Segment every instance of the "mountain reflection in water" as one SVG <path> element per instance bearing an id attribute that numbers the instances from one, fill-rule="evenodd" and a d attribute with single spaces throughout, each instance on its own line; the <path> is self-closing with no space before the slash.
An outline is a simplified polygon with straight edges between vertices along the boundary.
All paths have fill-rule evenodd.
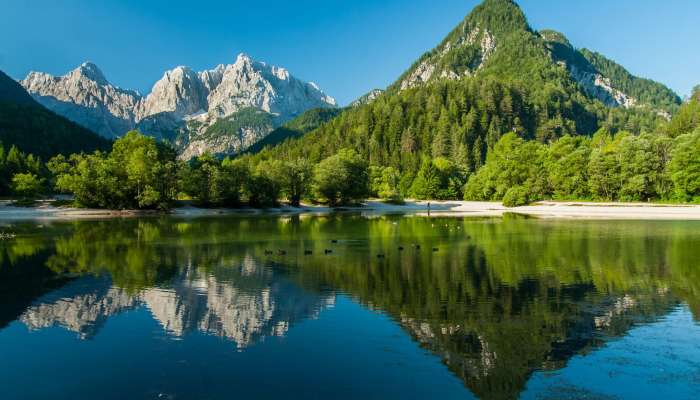
<path id="1" fill-rule="evenodd" d="M 574 356 L 589 354 L 615 338 L 625 337 L 632 328 L 654 322 L 680 308 L 688 308 L 697 320 L 700 309 L 700 225 L 686 222 L 541 221 L 518 218 L 493 219 L 334 216 L 301 218 L 240 217 L 182 220 L 167 218 L 37 224 L 20 223 L 4 228 L 18 232 L 17 240 L 2 242 L 0 328 L 18 320 L 32 331 L 58 326 L 78 334 L 81 339 L 99 339 L 100 330 L 111 317 L 143 307 L 170 337 L 185 338 L 191 331 L 232 340 L 241 351 L 267 338 L 284 336 L 300 321 L 317 318 L 324 309 L 333 308 L 339 294 L 388 316 L 425 349 L 438 356 L 444 364 L 476 397 L 486 399 L 513 399 L 522 394 L 534 372 L 563 370 Z"/>
<path id="2" fill-rule="evenodd" d="M 19 319 L 32 330 L 58 325 L 77 333 L 84 339 L 92 338 L 109 317 L 137 307 L 147 307 L 156 321 L 171 335 L 180 337 L 193 330 L 229 339 L 242 349 L 267 336 L 283 336 L 294 322 L 306 318 L 315 318 L 322 307 L 333 306 L 335 298 L 332 294 L 311 293 L 259 266 L 250 258 L 246 258 L 241 266 L 227 271 L 227 281 L 219 280 L 215 275 L 199 273 L 193 266 L 186 267 L 171 279 L 167 286 L 146 288 L 134 293 L 111 284 L 110 279 L 89 277 L 77 279 L 58 290 L 37 300 Z"/>

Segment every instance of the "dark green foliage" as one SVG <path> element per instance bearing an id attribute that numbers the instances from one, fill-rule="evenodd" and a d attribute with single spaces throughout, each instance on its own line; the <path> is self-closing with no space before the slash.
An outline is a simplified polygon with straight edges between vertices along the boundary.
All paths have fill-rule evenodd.
<path id="1" fill-rule="evenodd" d="M 44 191 L 43 179 L 32 173 L 16 173 L 12 180 L 12 192 L 16 195 L 26 199 L 31 199 L 36 197 Z"/>
<path id="2" fill-rule="evenodd" d="M 167 209 L 177 194 L 177 168 L 174 151 L 165 145 L 158 143 L 152 138 L 141 135 L 136 132 L 130 132 L 115 142 L 110 153 L 74 154 L 67 159 L 62 156 L 57 156 L 48 165 L 52 172 L 56 177 L 56 190 L 72 193 L 79 204 L 88 207 L 119 209 Z"/>
<path id="3" fill-rule="evenodd" d="M 251 167 L 248 158 L 241 158 L 233 159 L 227 158 L 222 161 L 208 154 L 206 154 L 181 165 L 179 173 L 181 191 L 194 199 L 196 205 L 206 207 L 237 207 L 246 204 L 253 207 L 272 207 L 277 205 L 282 197 L 286 196 L 292 206 L 299 206 L 302 199 L 310 194 L 313 172 L 312 166 L 305 160 L 297 160 L 290 162 L 275 160 L 266 161 Z"/>
<path id="4" fill-rule="evenodd" d="M 314 171 L 314 187 L 319 197 L 327 201 L 329 205 L 333 206 L 349 204 L 362 200 L 368 196 L 369 188 L 369 179 L 366 161 L 355 151 L 346 149 L 341 149 L 338 153 L 323 160 L 317 165 Z"/>
<path id="5" fill-rule="evenodd" d="M 291 205 L 296 207 L 300 206 L 301 200 L 310 194 L 310 189 L 313 178 L 313 169 L 311 164 L 307 160 L 301 159 L 284 163 L 281 171 L 277 169 L 277 174 L 281 177 L 282 191 L 287 197 Z"/>
<path id="6" fill-rule="evenodd" d="M 8 145 L 15 145 L 23 151 L 45 159 L 57 154 L 68 154 L 108 149 L 111 142 L 82 127 L 61 117 L 42 107 L 26 106 L 8 103 L 0 103 L 0 141 Z"/>
<path id="7" fill-rule="evenodd" d="M 684 135 L 677 138 L 673 151 L 672 159 L 669 168 L 669 173 L 674 186 L 674 197 L 680 201 L 700 202 L 700 128 L 693 133 Z"/>
<path id="8" fill-rule="evenodd" d="M 274 130 L 264 138 L 256 143 L 246 150 L 247 153 L 255 154 L 266 147 L 271 147 L 283 142 L 290 138 L 298 138 L 315 129 L 334 118 L 342 112 L 342 109 L 319 108 L 307 111 L 296 118 L 286 123 L 280 127 Z"/>
<path id="9" fill-rule="evenodd" d="M 271 207 L 277 205 L 283 189 L 283 184 L 284 176 L 288 173 L 285 170 L 286 164 L 278 160 L 271 160 L 259 164 L 253 169 L 247 185 L 247 191 L 249 198 L 249 204 L 254 207 Z"/>
<path id="10" fill-rule="evenodd" d="M 28 155 L 22 152 L 14 144 L 7 152 L 4 146 L 0 142 L 0 195 L 5 196 L 13 194 L 27 197 L 31 194 L 27 192 L 36 192 L 36 194 L 44 191 L 43 184 L 47 175 L 46 171 L 43 167 L 40 159 L 31 154 Z M 15 182 L 15 178 L 18 178 L 19 182 Z M 34 182 L 30 182 L 33 178 Z M 32 186 L 32 189 L 27 189 Z"/>
<path id="11" fill-rule="evenodd" d="M 512 134 L 504 136 L 489 155 L 487 162 L 477 173 L 471 176 L 465 190 L 465 199 L 470 200 L 502 200 L 506 206 L 522 205 L 532 201 L 547 199 L 568 200 L 645 201 L 667 200 L 685 202 L 700 202 L 700 129 L 692 133 L 686 133 L 675 139 L 662 134 L 651 134 L 633 135 L 624 131 L 614 136 L 603 128 L 591 138 L 565 137 L 547 146 L 523 140 Z"/>
<path id="12" fill-rule="evenodd" d="M 696 95 L 692 98 L 680 108 L 666 128 L 667 133 L 674 137 L 678 136 L 684 133 L 691 132 L 700 126 L 700 95 Z"/>
<path id="13" fill-rule="evenodd" d="M 192 160 L 181 167 L 179 172 L 180 182 L 180 189 L 194 199 L 197 205 L 207 207 L 234 207 L 240 205 L 243 187 L 249 178 L 249 170 L 247 164 L 237 161 L 226 159 L 223 162 L 209 154 L 205 154 Z"/>
<path id="14" fill-rule="evenodd" d="M 317 163 L 344 148 L 353 148 L 373 167 L 382 168 L 390 167 L 399 172 L 401 185 L 412 196 L 420 198 L 460 198 L 466 177 L 480 168 L 503 134 L 513 133 L 521 138 L 546 144 L 565 136 L 591 135 L 602 127 L 612 133 L 627 131 L 637 134 L 655 129 L 663 119 L 651 108 L 609 108 L 586 94 L 567 69 L 554 61 L 562 59 L 595 73 L 596 67 L 570 45 L 563 35 L 550 31 L 540 34 L 532 30 L 519 7 L 511 0 L 487 0 L 479 6 L 433 50 L 425 54 L 384 94 L 368 104 L 351 108 L 302 137 L 290 138 L 273 148 L 266 148 L 252 159 L 253 164 L 267 159 L 292 160 L 301 158 Z M 678 99 L 666 87 L 632 77 L 622 69 L 597 57 L 596 62 L 632 87 L 639 88 L 640 101 L 650 99 L 650 104 L 671 107 Z M 409 88 L 401 86 L 416 70 L 426 65 L 434 67 L 433 78 Z M 433 174 L 433 160 L 450 160 L 449 179 Z M 584 195 L 587 190 L 577 192 L 567 187 L 567 197 Z M 456 74 L 461 79 L 438 79 L 444 74 L 448 76 Z"/>
<path id="15" fill-rule="evenodd" d="M 15 81 L 0 71 L 0 141 L 7 146 L 15 145 L 21 151 L 46 159 L 58 154 L 67 154 L 109 149 L 110 141 L 62 117 L 57 115 L 35 102 L 27 92 Z"/>
<path id="16" fill-rule="evenodd" d="M 0 70 L 0 103 L 10 103 L 24 106 L 41 107 L 22 86 L 13 79 Z"/>
<path id="17" fill-rule="evenodd" d="M 221 137 L 241 137 L 242 133 L 242 129 L 251 127 L 271 130 L 274 125 L 274 116 L 270 114 L 255 108 L 245 108 L 227 117 L 218 120 L 206 130 L 203 136 L 208 138 Z"/>
<path id="18" fill-rule="evenodd" d="M 470 200 L 502 200 L 511 189 L 518 188 L 518 192 L 510 193 L 508 199 L 525 199 L 541 197 L 547 189 L 545 166 L 546 154 L 546 147 L 536 142 L 524 140 L 511 133 L 504 136 L 489 154 L 486 164 L 475 174 L 469 180 L 465 189 L 465 199 Z"/>

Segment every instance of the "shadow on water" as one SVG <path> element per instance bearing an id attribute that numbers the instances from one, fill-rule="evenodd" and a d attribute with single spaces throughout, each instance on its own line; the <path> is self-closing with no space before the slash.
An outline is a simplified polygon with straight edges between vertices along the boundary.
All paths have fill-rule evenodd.
<path id="1" fill-rule="evenodd" d="M 0 243 L 2 262 L 0 269 L 0 329 L 17 320 L 34 331 L 58 325 L 87 340 L 96 337 L 109 317 L 145 306 L 164 331 L 177 338 L 194 331 L 231 340 L 241 350 L 272 336 L 284 336 L 297 322 L 318 316 L 320 311 L 335 304 L 337 292 L 346 294 L 362 305 L 388 315 L 421 346 L 436 355 L 480 399 L 517 399 L 534 372 L 562 370 L 573 356 L 588 354 L 614 338 L 624 337 L 633 327 L 653 322 L 686 303 L 696 319 L 700 316 L 700 235 L 697 224 L 683 222 L 547 221 L 511 216 L 500 219 L 429 218 L 389 216 L 366 218 L 356 215 L 276 218 L 256 217 L 82 221 L 39 226 L 28 223 L 12 226 L 18 238 Z"/>

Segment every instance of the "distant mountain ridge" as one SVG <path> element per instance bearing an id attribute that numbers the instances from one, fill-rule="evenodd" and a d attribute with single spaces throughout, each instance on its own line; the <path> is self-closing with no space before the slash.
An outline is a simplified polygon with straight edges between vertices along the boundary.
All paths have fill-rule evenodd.
<path id="1" fill-rule="evenodd" d="M 334 99 L 324 94 L 316 84 L 304 82 L 292 76 L 286 69 L 255 61 L 245 54 L 240 54 L 234 64 L 217 66 L 213 69 L 200 72 L 181 66 L 165 72 L 162 78 L 154 84 L 152 91 L 145 97 L 135 91 L 122 89 L 110 84 L 98 67 L 88 62 L 61 77 L 55 77 L 41 72 L 31 72 L 21 83 L 38 102 L 59 114 L 95 131 L 108 138 L 117 138 L 132 129 L 137 129 L 146 134 L 178 143 L 184 153 L 197 155 L 200 151 L 193 148 L 188 148 L 190 141 L 198 141 L 197 149 L 206 150 L 208 145 L 201 142 L 210 136 L 206 131 L 219 120 L 230 117 L 243 110 L 253 108 L 269 114 L 274 128 L 312 108 L 333 108 L 337 106 Z M 223 136 L 218 136 L 219 148 L 224 154 L 244 150 L 234 141 L 221 146 L 227 140 L 227 136 L 245 135 L 244 130 L 233 132 L 220 132 Z"/>

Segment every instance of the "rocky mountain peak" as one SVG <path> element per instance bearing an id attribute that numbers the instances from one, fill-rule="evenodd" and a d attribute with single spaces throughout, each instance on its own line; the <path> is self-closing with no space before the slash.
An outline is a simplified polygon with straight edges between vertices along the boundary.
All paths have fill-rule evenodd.
<path id="1" fill-rule="evenodd" d="M 410 89 L 435 80 L 442 79 L 456 80 L 474 75 L 487 66 L 488 62 L 503 44 L 512 44 L 524 37 L 534 35 L 523 12 L 517 4 L 510 0 L 485 0 L 470 13 L 437 47 L 423 55 L 399 80 L 396 86 L 400 90 Z"/>
<path id="2" fill-rule="evenodd" d="M 390 89 L 400 91 L 414 88 L 440 80 L 458 80 L 479 75 L 488 75 L 498 79 L 502 77 L 514 78 L 528 84 L 540 87 L 554 80 L 565 86 L 575 82 L 588 97 L 598 100 L 607 106 L 629 108 L 650 106 L 666 115 L 678 106 L 679 100 L 671 90 L 655 82 L 636 77 L 617 64 L 596 53 L 575 48 L 563 34 L 552 30 L 534 31 L 530 26 L 521 8 L 513 0 L 484 0 L 436 47 L 422 56 Z M 542 74 L 542 67 L 551 71 L 548 75 Z"/>
<path id="3" fill-rule="evenodd" d="M 551 44 L 557 44 L 573 50 L 573 46 L 565 35 L 560 32 L 550 29 L 546 29 L 539 32 L 540 36 L 547 42 Z"/>
<path id="4" fill-rule="evenodd" d="M 83 77 L 89 80 L 93 81 L 99 85 L 109 85 L 108 81 L 98 66 L 91 62 L 87 61 L 70 73 L 79 77 Z"/>
<path id="5" fill-rule="evenodd" d="M 375 100 L 384 93 L 384 90 L 375 88 L 360 97 L 351 103 L 350 104 L 351 107 L 356 107 L 364 105 L 369 104 Z"/>
<path id="6" fill-rule="evenodd" d="M 95 64 L 87 62 L 63 76 L 57 77 L 44 73 L 32 72 L 20 83 L 40 104 L 60 115 L 108 138 L 118 137 L 127 131 L 133 126 L 134 110 L 142 99 L 138 92 L 122 89 L 114 86 L 109 83 L 102 72 Z"/>
<path id="7" fill-rule="evenodd" d="M 61 78 L 41 73 L 31 73 L 21 83 L 38 102 L 55 112 L 109 138 L 119 137 L 129 130 L 137 129 L 146 134 L 175 141 L 183 154 L 195 154 L 216 149 L 217 152 L 231 153 L 251 145 L 279 125 L 294 118 L 310 109 L 336 107 L 336 101 L 322 92 L 317 85 L 304 82 L 292 76 L 287 69 L 253 60 L 248 54 L 240 53 L 233 64 L 221 65 L 198 73 L 182 65 L 165 72 L 145 98 L 136 92 L 118 88 L 110 84 L 95 63 L 85 63 Z M 266 118 L 253 118 L 252 120 L 265 120 L 264 124 L 256 126 L 243 126 L 240 121 L 233 124 L 230 117 L 245 109 L 255 109 L 270 115 Z M 228 120 L 216 127 L 216 145 L 211 142 L 213 133 L 205 135 L 208 129 L 224 118 Z M 186 150 L 196 140 L 197 151 Z"/>
<path id="8" fill-rule="evenodd" d="M 236 60 L 234 64 L 239 65 L 252 65 L 253 63 L 253 59 L 247 54 L 242 52 L 237 55 Z"/>
<path id="9" fill-rule="evenodd" d="M 206 101 L 207 91 L 199 75 L 188 67 L 183 66 L 179 66 L 171 70 L 165 72 L 163 76 L 153 87 L 151 92 L 143 101 L 136 113 L 136 121 L 140 120 L 149 116 L 165 113 L 172 113 L 174 118 L 182 118 L 188 115 L 204 111 L 207 107 Z"/>
<path id="10" fill-rule="evenodd" d="M 214 69 L 210 70 L 203 71 L 198 74 L 200 79 L 209 93 L 220 84 L 224 73 L 227 67 L 223 64 L 218 64 Z"/>

